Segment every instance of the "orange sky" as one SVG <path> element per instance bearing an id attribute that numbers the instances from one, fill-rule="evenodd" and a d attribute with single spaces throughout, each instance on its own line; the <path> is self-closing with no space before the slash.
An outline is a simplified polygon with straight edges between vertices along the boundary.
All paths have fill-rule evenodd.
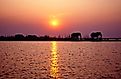
<path id="1" fill-rule="evenodd" d="M 56 34 L 53 32 L 65 34 L 74 31 L 80 31 L 83 29 L 87 29 L 87 33 L 95 30 L 100 30 L 105 31 L 109 30 L 107 28 L 112 28 L 113 32 L 114 32 L 113 28 L 117 26 L 114 25 L 118 25 L 117 28 L 117 29 L 121 28 L 120 26 L 121 24 L 121 0 L 0 0 L 0 19 L 1 23 L 4 19 L 7 22 L 5 22 L 6 24 L 9 20 L 11 23 L 15 22 L 20 24 L 23 25 L 22 23 L 26 23 L 31 25 L 31 23 L 36 25 L 38 26 L 27 26 L 28 28 L 41 29 L 45 30 L 45 32 L 47 31 L 51 32 L 46 34 Z M 53 16 L 60 22 L 59 25 L 58 29 L 51 29 L 51 25 L 49 23 Z M 9 34 L 15 32 L 10 32 L 9 30 L 4 30 L 6 28 L 10 28 L 10 26 L 1 26 L 4 24 L 0 24 L 1 25 L 0 28 L 4 29 L 0 32 L 2 34 L 8 31 Z M 35 32 L 36 33 L 41 34 L 38 29 L 38 32 Z M 18 26 L 14 26 L 14 28 L 16 28 L 20 26 Z M 25 33 L 23 31 L 19 31 L 17 32 L 22 32 Z M 100 27 L 98 29 L 98 26 L 102 26 Z M 30 33 L 34 33 L 35 30 L 34 31 Z M 107 29 L 107 30 L 103 30 L 106 29 Z M 14 31 L 16 32 L 18 31 Z M 111 24 L 112 23 L 114 24 Z M 113 26 L 110 26 L 111 25 Z M 22 27 L 21 28 L 22 30 Z"/>

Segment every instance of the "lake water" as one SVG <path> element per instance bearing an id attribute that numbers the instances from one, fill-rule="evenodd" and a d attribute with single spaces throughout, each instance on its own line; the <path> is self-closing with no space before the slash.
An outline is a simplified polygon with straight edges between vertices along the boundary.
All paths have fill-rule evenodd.
<path id="1" fill-rule="evenodd" d="M 0 42 L 0 79 L 121 79 L 121 42 L 57 42 L 54 41 L 50 42 Z"/>

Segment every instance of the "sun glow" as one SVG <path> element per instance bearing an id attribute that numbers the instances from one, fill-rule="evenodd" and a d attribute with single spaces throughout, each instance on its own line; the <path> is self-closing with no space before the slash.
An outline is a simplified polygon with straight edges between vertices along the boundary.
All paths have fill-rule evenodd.
<path id="1" fill-rule="evenodd" d="M 55 28 L 59 27 L 60 24 L 58 18 L 56 16 L 52 16 L 50 19 L 50 23 L 49 23 L 51 27 L 51 28 Z"/>
<path id="2" fill-rule="evenodd" d="M 51 22 L 51 23 L 53 27 L 57 27 L 59 24 L 58 20 L 57 19 L 53 19 Z"/>

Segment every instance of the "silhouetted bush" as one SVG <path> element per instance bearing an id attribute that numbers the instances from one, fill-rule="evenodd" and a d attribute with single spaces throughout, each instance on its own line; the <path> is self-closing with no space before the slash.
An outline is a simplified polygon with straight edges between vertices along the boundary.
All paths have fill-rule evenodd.
<path id="1" fill-rule="evenodd" d="M 32 41 L 36 41 L 40 39 L 35 35 L 27 35 L 26 38 L 26 40 Z"/>
<path id="2" fill-rule="evenodd" d="M 16 34 L 15 36 L 15 40 L 24 40 L 24 35 L 22 34 Z"/>

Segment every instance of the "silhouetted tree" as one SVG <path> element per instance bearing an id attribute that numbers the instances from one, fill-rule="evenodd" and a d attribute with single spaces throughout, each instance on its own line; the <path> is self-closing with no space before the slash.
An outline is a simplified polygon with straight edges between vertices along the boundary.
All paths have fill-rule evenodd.
<path id="1" fill-rule="evenodd" d="M 15 40 L 24 40 L 24 35 L 22 34 L 16 34 L 15 36 Z"/>
<path id="2" fill-rule="evenodd" d="M 0 36 L 0 39 L 1 41 L 6 39 L 5 38 L 4 36 Z"/>
<path id="3" fill-rule="evenodd" d="M 32 41 L 36 41 L 40 39 L 35 35 L 27 35 L 26 38 L 26 40 Z"/>
<path id="4" fill-rule="evenodd" d="M 48 41 L 49 40 L 49 36 L 47 35 L 45 35 L 44 38 L 45 41 Z"/>

